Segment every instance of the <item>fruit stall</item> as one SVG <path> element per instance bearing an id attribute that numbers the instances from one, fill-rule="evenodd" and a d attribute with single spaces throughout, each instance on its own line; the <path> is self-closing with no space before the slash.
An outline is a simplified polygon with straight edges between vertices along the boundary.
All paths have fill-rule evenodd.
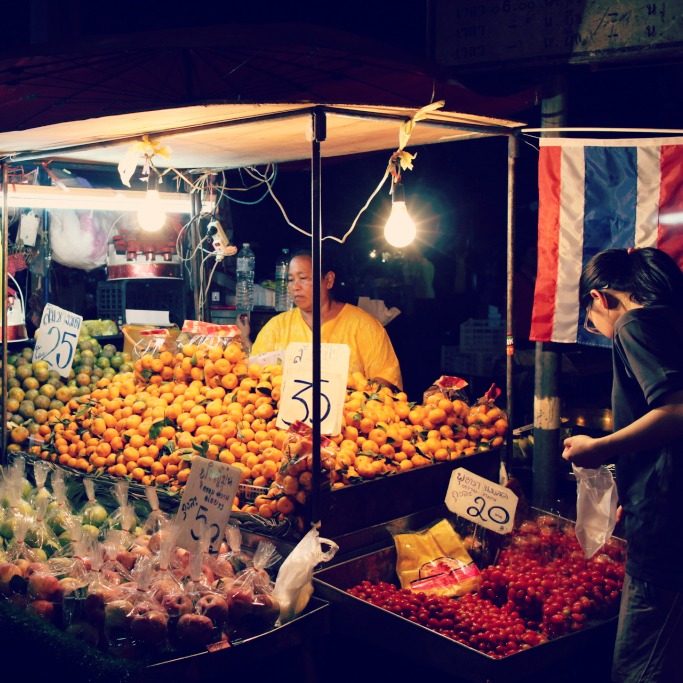
<path id="1" fill-rule="evenodd" d="M 469 590 L 437 596 L 398 587 L 394 574 L 397 558 L 385 540 L 390 527 L 412 534 L 430 523 L 455 473 L 462 469 L 496 482 L 508 439 L 511 380 L 505 407 L 495 386 L 482 396 L 467 396 L 463 385 L 445 380 L 417 399 L 351 374 L 340 405 L 341 427 L 328 435 L 297 421 L 285 428 L 278 421 L 283 388 L 283 365 L 252 361 L 229 329 L 197 334 L 189 327 L 173 338 L 164 333 L 128 353 L 87 333 L 72 343 L 72 365 L 66 376 L 34 357 L 34 348 L 8 347 L 6 315 L 3 319 L 4 467 L 2 487 L 0 588 L 4 623 L 14 633 L 27 633 L 42 619 L 41 650 L 53 637 L 64 654 L 83 648 L 84 667 L 104 671 L 119 658 L 129 663 L 130 676 L 211 675 L 219 666 L 246 667 L 264 652 L 299 648 L 296 666 L 303 667 L 305 656 L 331 647 L 315 639 L 354 632 L 369 639 L 384 631 L 394 655 L 414 639 L 444 671 L 457 670 L 470 680 L 512 680 L 541 660 L 559 665 L 611 628 L 623 567 L 605 548 L 595 561 L 583 560 L 571 524 L 541 515 L 520 522 L 506 539 L 469 528 L 457 533 L 457 519 L 441 529 L 470 559 L 451 573 L 467 575 Z M 52 131 L 0 133 L 0 150 L 14 154 L 15 163 L 54 157 L 98 163 L 119 161 L 150 130 L 156 131 L 152 149 L 173 148 L 172 157 L 154 156 L 159 168 L 231 168 L 267 162 L 312 158 L 312 243 L 315 268 L 320 265 L 320 158 L 395 147 L 397 122 L 408 120 L 414 145 L 488 135 L 508 135 L 513 150 L 517 123 L 429 108 L 419 113 L 398 107 L 348 107 L 302 104 L 254 106 L 240 103 L 97 118 L 85 123 L 56 123 Z M 316 574 L 316 598 L 302 588 L 293 613 L 286 611 L 277 586 L 285 566 L 308 536 L 311 522 L 321 522 L 320 533 L 340 545 L 337 564 Z M 201 473 L 223 468 L 237 474 L 222 524 L 213 538 L 186 496 Z M 311 423 L 319 425 L 321 353 L 319 326 L 313 325 Z M 213 215 L 202 210 L 207 182 L 189 184 L 193 223 L 206 231 Z M 188 509 L 196 515 L 191 541 L 178 542 Z M 8 216 L 8 165 L 3 166 L 4 216 Z M 238 534 L 256 543 L 249 552 L 234 538 Z M 314 312 L 321 300 L 318 284 L 314 288 Z M 597 592 L 592 576 L 611 588 Z M 225 507 L 214 490 L 211 506 Z M 313 654 L 310 671 L 323 670 Z M 114 118 L 119 137 L 110 138 Z"/>

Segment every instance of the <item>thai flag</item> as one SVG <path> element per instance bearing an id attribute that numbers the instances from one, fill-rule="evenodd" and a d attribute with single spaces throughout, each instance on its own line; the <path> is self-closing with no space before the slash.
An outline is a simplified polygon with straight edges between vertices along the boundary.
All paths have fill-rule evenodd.
<path id="1" fill-rule="evenodd" d="M 669 138 L 626 140 L 545 139 L 540 139 L 539 189 L 538 266 L 530 337 L 532 341 L 574 342 L 594 344 L 599 340 L 583 330 L 584 311 L 579 307 L 579 281 L 582 268 L 593 255 L 604 249 L 655 246 L 669 253 L 683 268 L 683 138 Z"/>

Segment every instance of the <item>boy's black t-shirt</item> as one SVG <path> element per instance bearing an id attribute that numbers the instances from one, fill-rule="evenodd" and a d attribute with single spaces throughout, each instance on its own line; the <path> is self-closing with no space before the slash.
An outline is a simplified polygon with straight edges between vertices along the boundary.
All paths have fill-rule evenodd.
<path id="1" fill-rule="evenodd" d="M 628 543 L 627 556 L 627 570 L 632 576 L 664 586 L 680 590 L 683 585 L 683 443 L 674 441 L 662 447 L 630 453 L 625 452 L 618 455 L 616 475 L 620 501 L 624 508 L 625 537 Z M 625 427 L 661 403 L 666 393 L 683 389 L 683 315 L 675 309 L 664 306 L 650 306 L 631 310 L 622 316 L 615 326 L 613 350 L 613 372 L 612 405 L 615 430 Z"/>

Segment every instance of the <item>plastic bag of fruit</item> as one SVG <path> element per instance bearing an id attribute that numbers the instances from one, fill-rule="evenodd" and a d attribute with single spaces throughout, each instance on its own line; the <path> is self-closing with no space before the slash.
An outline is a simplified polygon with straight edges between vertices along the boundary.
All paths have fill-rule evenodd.
<path id="1" fill-rule="evenodd" d="M 430 395 L 435 394 L 440 394 L 452 401 L 458 399 L 467 402 L 467 396 L 465 390 L 469 385 L 467 381 L 459 377 L 442 375 L 429 386 L 425 391 L 423 395 L 423 403 L 426 403 Z"/>
<path id="2" fill-rule="evenodd" d="M 238 573 L 230 588 L 229 593 L 231 612 L 231 625 L 237 628 L 242 632 L 258 632 L 264 627 L 272 627 L 279 616 L 280 609 L 277 601 L 273 594 L 274 584 L 267 569 L 278 563 L 281 557 L 272 543 L 268 541 L 260 541 L 253 556 L 251 566 Z"/>
<path id="3" fill-rule="evenodd" d="M 609 469 L 604 466 L 597 468 L 582 468 L 573 464 L 572 468 L 577 480 L 577 505 L 576 536 L 588 560 L 611 538 L 616 522 L 616 515 L 618 500 L 616 484 Z"/>
<path id="4" fill-rule="evenodd" d="M 273 595 L 279 604 L 280 612 L 278 623 L 283 624 L 289 621 L 304 610 L 313 592 L 312 578 L 314 568 L 319 564 L 331 560 L 339 549 L 339 545 L 328 539 L 320 537 L 318 531 L 319 525 L 314 525 L 293 550 L 285 560 L 280 568 L 274 586 Z M 327 546 L 329 550 L 323 550 L 323 546 Z"/>
<path id="5" fill-rule="evenodd" d="M 186 320 L 177 339 L 178 346 L 181 350 L 187 343 L 196 346 L 217 347 L 224 348 L 232 342 L 237 342 L 241 344 L 240 328 L 236 325 L 224 325 L 200 321 Z"/>
<path id="6" fill-rule="evenodd" d="M 394 538 L 397 554 L 396 569 L 402 588 L 428 594 L 455 597 L 477 590 L 480 583 L 480 572 L 465 547 L 464 542 L 445 518 L 435 524 L 421 531 L 395 534 Z"/>

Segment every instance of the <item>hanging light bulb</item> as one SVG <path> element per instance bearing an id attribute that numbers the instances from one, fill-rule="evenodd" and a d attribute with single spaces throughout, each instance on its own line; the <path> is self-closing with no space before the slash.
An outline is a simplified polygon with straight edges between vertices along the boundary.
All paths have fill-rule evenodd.
<path id="1" fill-rule="evenodd" d="M 138 224 L 143 231 L 148 232 L 158 232 L 164 225 L 167 219 L 167 215 L 163 208 L 158 190 L 158 175 L 151 169 L 148 178 L 148 187 L 145 200 L 143 207 L 138 210 L 137 215 Z"/>
<path id="2" fill-rule="evenodd" d="M 407 246 L 413 242 L 416 236 L 417 231 L 415 223 L 410 216 L 407 210 L 402 182 L 393 180 L 392 183 L 392 205 L 391 212 L 384 228 L 384 233 L 386 241 L 391 245 L 397 248 L 402 248 Z"/>

